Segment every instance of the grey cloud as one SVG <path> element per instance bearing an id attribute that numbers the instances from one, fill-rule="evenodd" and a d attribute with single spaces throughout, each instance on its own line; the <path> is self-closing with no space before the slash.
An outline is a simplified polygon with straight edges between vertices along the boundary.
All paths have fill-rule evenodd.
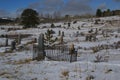
<path id="1" fill-rule="evenodd" d="M 20 13 L 26 8 L 20 8 L 16 10 L 16 13 Z"/>
<path id="2" fill-rule="evenodd" d="M 18 17 L 19 17 L 25 8 L 18 8 L 15 13 L 14 15 Z"/>
<path id="3" fill-rule="evenodd" d="M 107 9 L 107 7 L 105 3 L 100 4 L 98 7 L 98 8 L 102 10 Z"/>
<path id="4" fill-rule="evenodd" d="M 119 2 L 120 2 L 120 0 L 114 0 L 112 1 Z"/>
<path id="5" fill-rule="evenodd" d="M 92 0 L 70 0 L 64 7 L 63 12 L 65 13 L 72 14 L 70 13 L 75 14 L 80 14 L 92 12 L 92 9 L 90 5 L 89 6 L 89 2 Z"/>
<path id="6" fill-rule="evenodd" d="M 49 14 L 47 13 L 52 14 L 55 12 L 59 12 L 62 14 L 60 15 L 71 14 L 79 14 L 77 15 L 87 13 L 93 13 L 92 9 L 90 5 L 90 2 L 93 0 L 68 0 L 68 2 L 66 3 L 64 3 L 64 0 L 37 0 L 39 1 L 30 4 L 26 7 L 24 8 L 20 8 L 15 11 L 17 12 L 11 13 L 11 14 L 16 16 L 20 16 L 20 15 L 23 11 L 23 10 L 27 8 L 31 8 L 37 10 L 41 15 L 41 13 L 45 14 Z M 1 12 L 0 15 L 4 15 L 7 14 L 5 15 L 9 14 L 10 16 L 10 13 L 8 13 L 4 11 L 0 11 Z"/>
<path id="7" fill-rule="evenodd" d="M 14 12 L 9 12 L 5 10 L 1 9 L 0 10 L 0 17 L 11 17 L 15 18 L 16 17 L 16 13 Z"/>
<path id="8" fill-rule="evenodd" d="M 79 14 L 90 13 L 94 13 L 94 11 L 91 6 L 90 3 L 92 1 L 96 1 L 94 0 L 68 0 L 68 2 L 66 3 L 64 3 L 64 0 L 37 0 L 39 1 L 30 4 L 26 7 L 25 8 L 21 8 L 17 10 L 16 11 L 16 15 L 20 15 L 22 11 L 26 8 L 31 8 L 36 10 L 40 13 L 51 13 L 49 14 L 56 12 L 54 11 L 59 11 L 60 13 L 64 15 L 65 14 Z M 10 13 L 4 10 L 0 10 L 0 16 L 4 16 L 11 15 Z M 97 8 L 103 9 L 102 10 L 107 8 L 107 6 L 104 2 L 103 4 L 100 4 Z M 120 0 L 112 0 L 115 2 L 120 2 Z"/>
<path id="9" fill-rule="evenodd" d="M 27 7 L 32 8 L 38 8 L 40 6 L 40 2 L 36 2 L 31 4 Z"/>
<path id="10" fill-rule="evenodd" d="M 62 0 L 43 0 L 45 1 L 41 1 L 33 3 L 28 6 L 30 8 L 37 9 L 39 12 L 44 13 L 53 13 L 55 11 L 59 11 L 63 14 L 79 14 L 89 12 L 93 11 L 92 10 L 91 6 L 89 4 L 91 0 L 69 0 L 68 3 L 64 4 L 64 1 Z"/>
<path id="11" fill-rule="evenodd" d="M 45 1 L 41 1 L 33 3 L 28 6 L 30 8 L 36 9 L 40 12 L 44 12 L 42 13 L 47 12 L 45 13 L 49 12 L 47 13 L 53 12 L 57 10 L 64 4 L 63 0 L 43 0 Z"/>
<path id="12" fill-rule="evenodd" d="M 0 9 L 0 17 L 9 17 L 10 15 L 10 13 L 2 9 Z"/>
<path id="13" fill-rule="evenodd" d="M 54 7 L 57 6 L 61 6 L 63 4 L 63 0 L 44 0 L 44 2 L 42 2 L 46 5 L 44 6 L 50 6 Z"/>

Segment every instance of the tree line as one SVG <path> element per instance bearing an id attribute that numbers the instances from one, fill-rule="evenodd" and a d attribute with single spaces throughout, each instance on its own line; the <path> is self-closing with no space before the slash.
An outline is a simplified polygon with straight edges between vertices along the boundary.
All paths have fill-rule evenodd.
<path id="1" fill-rule="evenodd" d="M 103 11 L 101 9 L 97 9 L 96 13 L 96 17 L 102 17 L 111 16 L 120 15 L 120 10 L 112 10 L 108 9 Z"/>
<path id="2" fill-rule="evenodd" d="M 55 19 L 46 19 L 45 17 L 45 19 L 41 17 L 40 16 L 39 14 L 36 10 L 32 9 L 28 9 L 30 8 L 23 10 L 23 11 L 20 16 L 20 17 L 15 19 L 14 22 L 15 23 L 20 23 L 18 24 L 23 25 L 24 29 L 25 28 L 37 27 L 37 24 L 38 26 L 41 22 L 41 19 L 44 19 L 44 21 L 49 21 L 54 22 L 58 20 L 59 22 L 59 20 L 64 21 L 65 20 L 70 21 L 72 19 L 70 15 L 65 15 L 63 19 L 58 17 L 61 17 L 57 15 L 58 13 L 53 14 L 55 15 Z M 102 17 L 109 16 L 120 15 L 120 10 L 116 10 L 110 11 L 112 10 L 108 9 L 105 11 L 100 10 L 102 9 L 97 9 L 96 14 L 97 17 Z M 77 17 L 81 18 L 78 16 L 77 16 Z"/>

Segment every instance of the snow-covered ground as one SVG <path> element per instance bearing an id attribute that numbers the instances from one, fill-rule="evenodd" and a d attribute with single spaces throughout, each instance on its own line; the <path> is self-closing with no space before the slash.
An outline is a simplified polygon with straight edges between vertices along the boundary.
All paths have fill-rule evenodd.
<path id="1" fill-rule="evenodd" d="M 102 31 L 106 30 L 105 25 L 107 20 L 120 20 L 120 16 L 113 16 L 111 17 L 107 17 L 105 18 L 103 17 L 99 19 L 104 20 L 104 24 L 94 24 L 94 19 L 92 20 L 79 20 L 74 24 L 72 21 L 70 26 L 69 28 L 66 21 L 66 24 L 62 23 L 64 22 L 55 23 L 55 26 L 62 26 L 59 28 L 50 28 L 51 23 L 50 25 L 49 23 L 39 25 L 38 28 L 33 28 L 21 30 L 11 30 L 13 31 L 0 30 L 0 35 L 9 34 L 32 34 L 32 35 L 26 38 L 22 39 L 21 45 L 26 45 L 23 47 L 28 47 L 25 49 L 19 50 L 15 50 L 12 52 L 8 51 L 8 52 L 5 51 L 11 47 L 9 46 L 6 47 L 4 46 L 6 38 L 0 38 L 0 80 L 119 80 L 120 78 L 120 51 L 120 47 L 116 48 L 102 49 L 96 52 L 93 51 L 94 46 L 95 47 L 107 45 L 113 45 L 114 47 L 115 43 L 116 43 L 120 41 L 120 33 L 117 29 L 120 27 L 120 23 L 117 23 L 118 26 L 111 25 L 113 30 L 106 34 L 110 36 L 105 37 L 102 35 Z M 73 63 L 62 61 L 53 61 L 46 59 L 43 61 L 38 61 L 34 60 L 33 62 L 32 58 L 33 54 L 32 47 L 33 44 L 27 44 L 30 42 L 35 38 L 39 38 L 38 37 L 40 33 L 45 33 L 48 29 L 52 29 L 56 33 L 52 35 L 59 38 L 61 36 L 58 36 L 59 31 L 63 31 L 65 35 L 63 39 L 67 46 L 73 43 L 78 51 L 78 53 L 77 62 L 71 62 Z M 96 36 L 97 40 L 95 41 L 87 41 L 85 40 L 85 36 L 92 28 L 94 33 L 95 32 L 97 28 L 98 30 Z M 95 62 L 96 58 L 98 55 L 102 56 L 103 60 L 105 56 L 109 56 L 107 59 L 107 61 Z M 17 28 L 20 26 L 0 26 L 0 28 Z M 13 39 L 8 39 L 9 45 Z M 91 78 L 93 79 L 87 79 L 87 77 Z M 119 45 L 120 45 L 120 44 L 116 44 Z"/>

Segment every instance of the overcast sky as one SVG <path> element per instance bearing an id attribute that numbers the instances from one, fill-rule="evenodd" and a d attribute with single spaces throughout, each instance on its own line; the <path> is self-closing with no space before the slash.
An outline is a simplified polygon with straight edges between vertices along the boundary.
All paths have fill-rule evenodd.
<path id="1" fill-rule="evenodd" d="M 73 15 L 77 14 L 79 15 L 81 14 L 90 13 L 94 14 L 97 8 L 99 8 L 103 10 L 108 9 L 108 8 L 112 10 L 119 9 L 120 11 L 120 0 L 0 0 L 0 17 L 7 16 L 12 16 L 12 17 L 17 15 L 22 12 L 25 8 L 31 8 L 36 10 L 40 13 L 52 13 L 56 11 L 62 12 L 60 13 L 64 15 L 67 14 L 75 14 Z"/>

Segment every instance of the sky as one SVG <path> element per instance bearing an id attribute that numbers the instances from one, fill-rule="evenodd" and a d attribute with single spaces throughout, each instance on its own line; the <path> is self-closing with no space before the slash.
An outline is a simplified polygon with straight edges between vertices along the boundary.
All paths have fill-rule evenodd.
<path id="1" fill-rule="evenodd" d="M 119 9 L 120 11 L 120 0 L 0 0 L 0 17 L 15 17 L 21 14 L 23 10 L 27 8 L 31 8 L 35 10 L 41 14 L 41 13 L 44 14 L 50 13 L 50 14 L 55 12 L 59 12 L 63 15 L 68 14 L 74 15 L 89 14 L 87 13 L 91 14 L 95 14 L 96 10 L 96 9 L 100 8 L 102 10 L 111 9 L 109 10 L 114 10 Z"/>

